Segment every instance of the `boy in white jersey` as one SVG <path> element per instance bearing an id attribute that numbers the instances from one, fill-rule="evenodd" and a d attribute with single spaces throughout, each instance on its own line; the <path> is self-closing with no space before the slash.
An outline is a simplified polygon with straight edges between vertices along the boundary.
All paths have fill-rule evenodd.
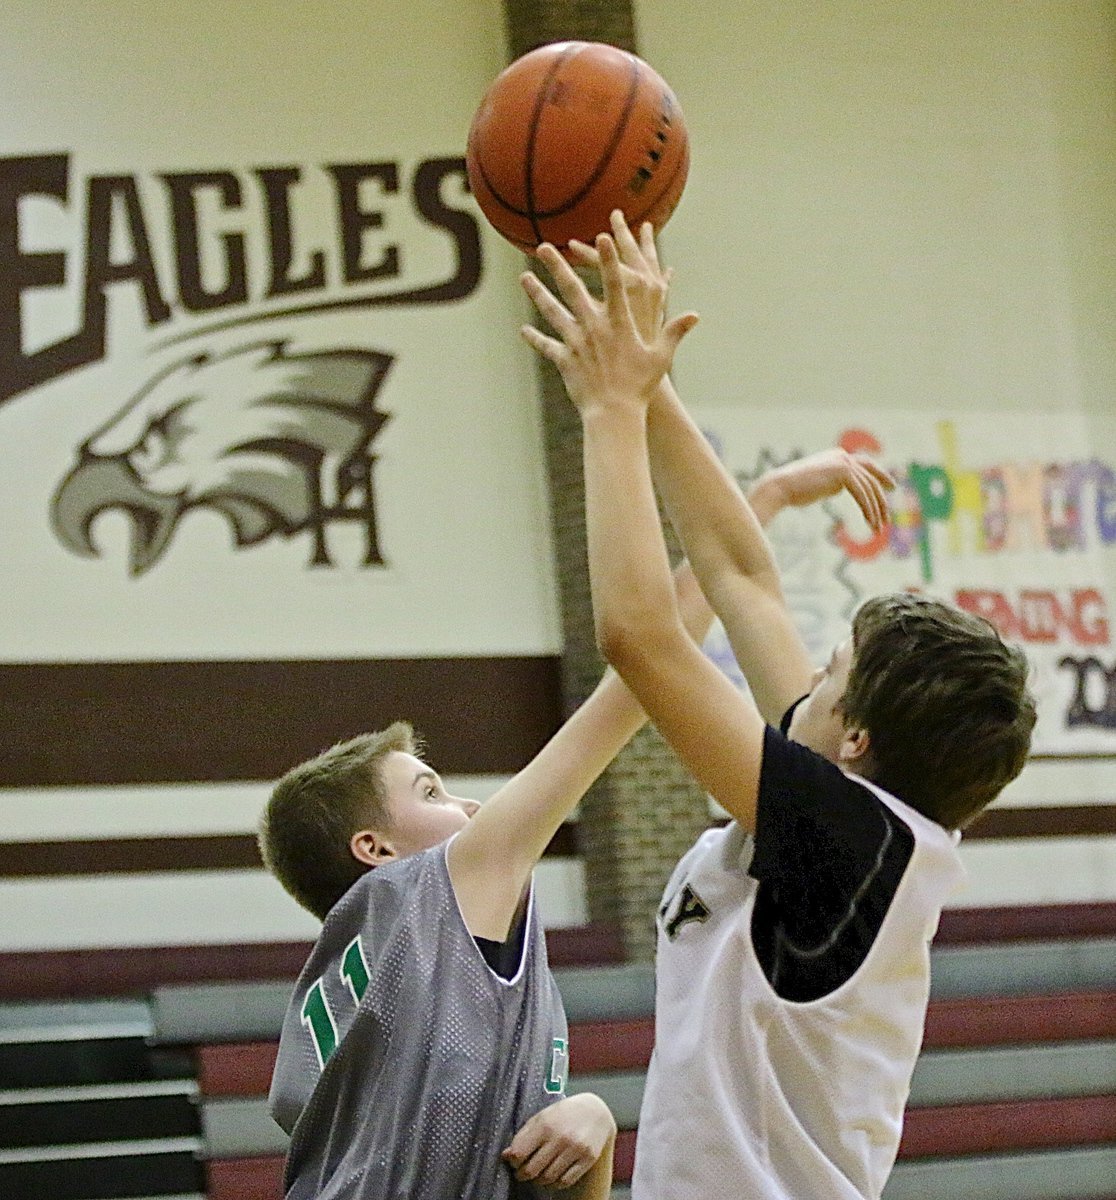
<path id="1" fill-rule="evenodd" d="M 985 622 L 945 605 L 906 593 L 868 601 L 824 670 L 814 671 L 787 611 L 773 558 L 755 515 L 682 407 L 666 376 L 676 345 L 697 319 L 691 315 L 663 323 L 667 276 L 659 267 L 649 227 L 636 240 L 616 213 L 611 237 L 572 251 L 603 274 L 604 298 L 598 302 L 553 248 L 539 249 L 564 305 L 530 274 L 524 287 L 557 336 L 525 327 L 527 342 L 557 366 L 583 421 L 590 576 L 599 645 L 698 780 L 734 819 L 703 836 L 675 871 L 659 915 L 655 1044 L 640 1121 L 633 1195 L 638 1200 L 712 1200 L 729 1192 L 756 1200 L 854 1200 L 879 1196 L 894 1160 L 929 993 L 929 945 L 945 898 L 961 879 L 957 834 L 1023 767 L 1035 718 L 1025 659 Z M 707 597 L 721 620 L 752 691 L 746 698 L 681 634 L 651 477 Z M 866 466 L 859 483 L 868 504 L 879 506 L 883 473 Z"/>
<path id="2" fill-rule="evenodd" d="M 291 894 L 325 923 L 286 1014 L 271 1095 L 272 1113 L 292 1137 L 286 1177 L 288 1200 L 342 1196 L 349 1200 L 489 1200 L 534 1194 L 534 1186 L 573 1187 L 584 1197 L 608 1196 L 615 1124 L 601 1101 L 584 1093 L 565 1100 L 566 1027 L 530 888 L 531 872 L 554 833 L 602 770 L 646 718 L 629 691 L 612 671 L 534 760 L 484 805 L 450 795 L 421 757 L 407 724 L 357 738 L 294 768 L 276 785 L 264 818 L 260 839 L 265 861 Z M 824 453 L 757 482 L 750 495 L 765 520 L 787 504 L 806 504 L 852 485 L 857 475 L 839 455 Z M 692 636 L 701 637 L 712 616 L 688 567 L 676 574 L 678 600 Z"/>

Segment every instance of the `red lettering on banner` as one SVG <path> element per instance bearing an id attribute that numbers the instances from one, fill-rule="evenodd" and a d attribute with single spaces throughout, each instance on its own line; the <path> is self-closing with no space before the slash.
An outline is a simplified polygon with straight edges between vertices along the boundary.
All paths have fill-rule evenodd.
<path id="1" fill-rule="evenodd" d="M 1054 591 L 1046 589 L 1022 589 L 1013 603 L 1003 592 L 991 589 L 964 589 L 956 592 L 955 601 L 960 608 L 985 618 L 995 625 L 1003 636 L 1029 643 L 1053 643 L 1065 637 L 1080 646 L 1104 645 L 1109 642 L 1109 626 L 1104 598 L 1095 587 L 1070 590 L 1060 598 Z"/>

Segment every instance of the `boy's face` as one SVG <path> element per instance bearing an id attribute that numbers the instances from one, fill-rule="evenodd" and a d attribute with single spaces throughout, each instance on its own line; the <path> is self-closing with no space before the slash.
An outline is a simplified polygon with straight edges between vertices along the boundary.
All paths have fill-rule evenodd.
<path id="1" fill-rule="evenodd" d="M 846 733 L 845 717 L 840 702 L 846 689 L 853 657 L 853 646 L 851 636 L 835 648 L 827 665 L 814 673 L 810 694 L 797 706 L 790 723 L 788 736 L 835 763 L 841 762 L 841 749 Z"/>
<path id="2" fill-rule="evenodd" d="M 445 789 L 439 776 L 425 763 L 413 755 L 393 750 L 382 760 L 381 771 L 391 826 L 384 836 L 397 857 L 404 857 L 437 845 L 462 829 L 479 808 L 478 802 L 450 795 Z"/>

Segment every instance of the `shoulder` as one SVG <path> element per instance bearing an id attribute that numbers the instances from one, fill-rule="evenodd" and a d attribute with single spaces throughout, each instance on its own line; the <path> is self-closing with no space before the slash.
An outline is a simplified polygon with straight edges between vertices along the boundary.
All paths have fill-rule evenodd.
<path id="1" fill-rule="evenodd" d="M 856 820 L 867 811 L 881 809 L 881 803 L 874 791 L 862 780 L 848 774 L 837 765 L 808 747 L 794 741 L 769 725 L 765 730 L 759 794 L 760 814 L 769 818 L 788 811 L 802 817 L 813 817 L 829 823 L 844 820 Z"/>
<path id="2" fill-rule="evenodd" d="M 901 812 L 887 805 L 867 782 L 850 775 L 822 756 L 769 727 L 765 733 L 764 756 L 757 810 L 756 849 L 751 872 L 756 878 L 773 875 L 817 877 L 819 873 L 855 880 L 869 870 L 885 845 L 896 835 L 909 846 L 912 833 Z"/>

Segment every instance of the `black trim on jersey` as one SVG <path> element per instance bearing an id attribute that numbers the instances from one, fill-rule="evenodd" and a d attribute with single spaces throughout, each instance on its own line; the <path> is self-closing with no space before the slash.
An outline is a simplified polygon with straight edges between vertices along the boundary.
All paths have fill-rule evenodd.
<path id="1" fill-rule="evenodd" d="M 879 931 L 914 848 L 914 837 L 908 826 L 869 789 L 814 752 L 771 727 L 766 728 L 758 798 L 755 850 L 748 872 L 759 882 L 752 920 L 752 940 L 764 973 L 777 995 L 800 1003 L 826 996 L 848 980 L 864 960 Z M 791 709 L 782 723 L 788 726 Z"/>
<path id="2" fill-rule="evenodd" d="M 517 920 L 509 932 L 506 941 L 499 942 L 474 935 L 475 941 L 490 969 L 504 980 L 512 980 L 518 972 L 521 963 L 526 925 L 528 906 L 524 904 Z"/>

